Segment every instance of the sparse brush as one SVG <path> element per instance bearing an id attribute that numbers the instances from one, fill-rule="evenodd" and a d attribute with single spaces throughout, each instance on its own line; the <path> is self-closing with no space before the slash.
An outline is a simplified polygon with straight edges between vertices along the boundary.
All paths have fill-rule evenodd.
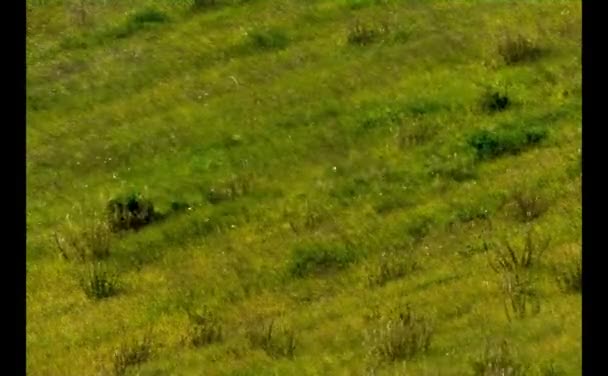
<path id="1" fill-rule="evenodd" d="M 539 194 L 528 190 L 518 189 L 513 193 L 512 199 L 516 205 L 517 211 L 516 217 L 523 222 L 530 222 L 542 216 L 550 208 L 550 201 Z"/>
<path id="2" fill-rule="evenodd" d="M 90 261 L 97 261 L 105 259 L 110 256 L 110 249 L 112 240 L 112 236 L 109 225 L 104 221 L 95 213 L 88 215 L 83 215 L 79 224 L 74 223 L 68 215 L 66 223 L 62 231 L 53 233 L 53 239 L 62 258 L 66 260 L 73 260 L 81 262 Z"/>
<path id="3" fill-rule="evenodd" d="M 376 25 L 372 25 L 366 24 L 360 21 L 356 21 L 349 31 L 347 38 L 348 43 L 354 45 L 365 46 L 379 41 L 381 38 L 389 33 L 389 29 L 388 24 L 384 23 Z"/>
<path id="4" fill-rule="evenodd" d="M 387 282 L 401 278 L 416 270 L 418 268 L 418 264 L 411 254 L 400 254 L 396 252 L 383 252 L 380 258 L 379 263 L 372 268 L 371 269 L 368 274 L 368 282 L 370 286 L 384 286 Z"/>
<path id="5" fill-rule="evenodd" d="M 515 273 L 521 271 L 527 270 L 539 264 L 543 254 L 549 246 L 551 238 L 547 237 L 541 240 L 534 239 L 534 232 L 531 228 L 526 234 L 523 246 L 518 250 L 511 245 L 508 241 L 504 241 L 504 247 L 498 250 L 494 261 L 490 263 L 493 270 L 500 274 L 509 273 Z"/>
<path id="6" fill-rule="evenodd" d="M 512 65 L 523 62 L 536 60 L 541 56 L 543 51 L 535 41 L 520 34 L 515 35 L 508 33 L 498 42 L 497 51 L 507 65 Z"/>
<path id="7" fill-rule="evenodd" d="M 186 339 L 193 347 L 199 347 L 222 341 L 224 337 L 223 332 L 223 326 L 218 318 L 208 310 L 204 308 L 203 312 L 188 312 L 190 323 L 190 327 Z"/>
<path id="8" fill-rule="evenodd" d="M 284 326 L 281 326 L 277 329 L 275 325 L 275 320 L 262 320 L 254 323 L 250 323 L 247 329 L 246 334 L 251 346 L 262 349 L 270 356 L 274 358 L 284 357 L 293 358 L 297 344 L 297 338 L 294 330 Z"/>
<path id="9" fill-rule="evenodd" d="M 114 351 L 112 359 L 112 369 L 115 376 L 123 376 L 127 374 L 128 369 L 139 366 L 150 358 L 152 354 L 153 346 L 152 340 L 149 336 L 146 336 L 142 339 L 131 343 L 123 343 Z"/>
<path id="10" fill-rule="evenodd" d="M 380 320 L 379 327 L 371 331 L 371 345 L 370 354 L 380 360 L 394 361 L 399 360 L 407 360 L 412 358 L 417 354 L 427 352 L 430 346 L 433 332 L 428 319 L 413 312 L 409 304 L 403 309 L 399 310 L 390 317 Z"/>
<path id="11" fill-rule="evenodd" d="M 527 233 L 524 245 L 519 251 L 515 249 L 507 242 L 505 242 L 505 247 L 498 250 L 494 260 L 490 262 L 491 268 L 501 277 L 502 283 L 502 291 L 504 296 L 505 312 L 509 320 L 511 320 L 511 313 L 516 317 L 521 319 L 525 317 L 528 312 L 538 313 L 540 310 L 540 298 L 537 291 L 534 286 L 534 280 L 531 272 L 533 267 L 537 266 L 540 262 L 542 255 L 549 245 L 550 237 L 538 242 L 533 239 L 531 229 Z"/>
<path id="12" fill-rule="evenodd" d="M 487 342 L 483 352 L 478 358 L 471 361 L 472 372 L 474 376 L 525 376 L 529 367 L 517 360 L 511 349 L 510 343 L 505 340 L 498 345 Z"/>
<path id="13" fill-rule="evenodd" d="M 95 263 L 88 267 L 80 281 L 81 286 L 87 297 L 91 299 L 98 300 L 110 297 L 117 294 L 118 290 L 118 282 L 117 275 L 108 271 L 104 265 L 100 263 Z"/>

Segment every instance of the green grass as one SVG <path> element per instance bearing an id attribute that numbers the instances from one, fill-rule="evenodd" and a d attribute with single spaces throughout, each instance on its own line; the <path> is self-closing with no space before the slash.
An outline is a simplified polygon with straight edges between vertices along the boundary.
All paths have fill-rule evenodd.
<path id="1" fill-rule="evenodd" d="M 288 0 L 220 1 L 194 10 L 192 2 L 129 1 L 85 2 L 85 7 L 50 0 L 27 2 L 27 373 L 33 375 L 158 374 L 261 375 L 405 374 L 458 375 L 491 372 L 492 360 L 519 366 L 527 374 L 581 374 L 581 6 L 575 1 L 305 1 Z M 518 244 L 530 228 L 551 243 L 525 277 L 533 282 L 535 314 L 505 314 L 506 277 L 490 267 L 504 252 L 504 243 Z M 425 324 L 398 317 L 406 303 Z M 111 214 L 122 230 L 102 221 Z M 92 261 L 104 266 L 84 274 Z M 386 323 L 402 323 L 389 330 Z"/>

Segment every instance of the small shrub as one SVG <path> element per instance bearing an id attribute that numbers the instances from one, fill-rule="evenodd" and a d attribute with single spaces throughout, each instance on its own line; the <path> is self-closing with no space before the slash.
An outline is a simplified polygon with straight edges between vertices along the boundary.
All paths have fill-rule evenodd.
<path id="1" fill-rule="evenodd" d="M 475 150 L 478 159 L 482 160 L 495 158 L 505 154 L 517 154 L 530 147 L 539 143 L 546 138 L 548 134 L 547 130 L 539 127 L 531 127 L 529 128 L 501 129 L 494 131 L 489 131 L 485 130 L 479 131 L 471 135 L 468 140 L 468 144 Z"/>
<path id="2" fill-rule="evenodd" d="M 119 39 L 128 37 L 139 31 L 152 25 L 164 23 L 168 22 L 169 18 L 166 14 L 158 10 L 150 8 L 138 11 L 129 16 L 125 23 L 114 29 L 109 30 L 107 33 L 108 36 L 112 36 Z"/>
<path id="3" fill-rule="evenodd" d="M 161 215 L 155 211 L 154 206 L 150 200 L 146 199 L 139 193 L 134 193 L 124 197 L 110 200 L 107 205 L 106 209 L 110 228 L 115 232 L 125 230 L 137 230 L 144 226 L 149 224 L 156 220 L 160 219 Z"/>
<path id="4" fill-rule="evenodd" d="M 357 20 L 348 32 L 347 38 L 347 42 L 352 45 L 365 46 L 379 41 L 381 38 L 389 33 L 389 29 L 387 24 L 383 23 L 379 25 L 373 25 L 365 24 Z"/>
<path id="5" fill-rule="evenodd" d="M 432 330 L 428 320 L 424 316 L 419 316 L 412 311 L 411 307 L 407 305 L 404 310 L 400 310 L 392 317 L 380 320 L 379 327 L 373 330 L 371 334 L 372 339 L 371 354 L 381 360 L 393 361 L 400 360 L 407 360 L 412 358 L 417 354 L 427 352 L 431 344 Z"/>
<path id="6" fill-rule="evenodd" d="M 253 178 L 248 175 L 243 176 L 233 176 L 227 180 L 209 188 L 206 194 L 206 200 L 211 204 L 215 205 L 225 201 L 232 201 L 251 192 Z"/>
<path id="7" fill-rule="evenodd" d="M 87 297 L 94 300 L 98 300 L 110 297 L 116 295 L 118 291 L 118 282 L 116 274 L 111 273 L 100 263 L 92 264 L 85 273 L 80 282 L 81 286 Z"/>
<path id="8" fill-rule="evenodd" d="M 580 254 L 576 258 L 572 259 L 567 263 L 556 270 L 556 278 L 558 283 L 560 287 L 564 292 L 571 293 L 582 293 L 582 257 Z"/>
<path id="9" fill-rule="evenodd" d="M 550 207 L 550 202 L 544 197 L 534 193 L 529 190 L 517 189 L 513 194 L 512 198 L 517 207 L 516 217 L 523 222 L 530 222 L 542 216 Z"/>
<path id="10" fill-rule="evenodd" d="M 486 239 L 479 235 L 476 239 L 466 244 L 464 250 L 458 251 L 458 254 L 463 257 L 470 257 L 477 254 L 485 253 L 489 251 L 495 247 L 494 243 Z"/>
<path id="11" fill-rule="evenodd" d="M 188 312 L 190 323 L 190 328 L 186 338 L 191 345 L 195 347 L 199 347 L 222 341 L 223 339 L 223 327 L 218 318 L 206 309 L 202 313 L 196 312 Z"/>
<path id="12" fill-rule="evenodd" d="M 66 226 L 61 234 L 54 232 L 54 239 L 58 250 L 63 259 L 70 260 L 74 260 L 82 262 L 87 261 L 97 261 L 105 259 L 110 256 L 110 249 L 112 237 L 110 228 L 106 222 L 102 220 L 95 214 L 83 217 L 81 225 L 74 224 L 68 217 Z"/>
<path id="13" fill-rule="evenodd" d="M 256 48 L 261 50 L 265 50 L 282 49 L 286 48 L 289 43 L 289 38 L 285 32 L 279 29 L 275 28 L 269 28 L 271 29 L 256 30 L 249 32 L 248 35 L 249 43 Z"/>
<path id="14" fill-rule="evenodd" d="M 403 149 L 407 147 L 411 147 L 424 144 L 433 139 L 439 133 L 439 127 L 434 124 L 416 122 L 400 127 L 397 136 L 398 146 Z"/>
<path id="15" fill-rule="evenodd" d="M 494 261 L 490 264 L 493 270 L 500 274 L 509 273 L 516 273 L 520 271 L 528 270 L 539 264 L 543 254 L 549 246 L 551 239 L 548 237 L 540 241 L 534 239 L 533 231 L 529 230 L 526 235 L 523 246 L 518 250 L 511 245 L 508 241 L 504 241 L 504 248 L 498 250 Z"/>
<path id="16" fill-rule="evenodd" d="M 180 201 L 175 201 L 171 202 L 171 211 L 175 212 L 179 212 L 187 210 L 191 208 L 191 206 L 189 203 Z"/>
<path id="17" fill-rule="evenodd" d="M 263 320 L 251 324 L 247 330 L 246 335 L 252 347 L 260 348 L 265 351 L 268 355 L 274 358 L 284 357 L 293 358 L 297 343 L 296 333 L 292 329 L 282 326 L 276 331 L 275 320 Z"/>
<path id="18" fill-rule="evenodd" d="M 387 282 L 401 278 L 414 271 L 418 268 L 418 265 L 411 254 L 399 254 L 395 252 L 383 252 L 380 258 L 379 264 L 371 270 L 368 275 L 368 281 L 370 286 L 384 286 Z"/>
<path id="19" fill-rule="evenodd" d="M 136 24 L 140 24 L 142 25 L 148 23 L 162 23 L 167 21 L 168 17 L 163 12 L 153 9 L 146 9 L 141 11 L 135 12 L 130 18 L 130 22 Z"/>
<path id="20" fill-rule="evenodd" d="M 499 54 L 507 65 L 512 65 L 523 62 L 536 60 L 540 57 L 543 51 L 534 41 L 521 35 L 512 36 L 512 34 L 508 34 L 499 41 L 497 48 Z"/>
<path id="21" fill-rule="evenodd" d="M 472 372 L 474 376 L 525 376 L 527 371 L 528 367 L 516 359 L 507 341 L 503 341 L 499 345 L 487 343 L 483 353 L 478 358 L 471 361 Z"/>
<path id="22" fill-rule="evenodd" d="M 295 247 L 292 252 L 289 270 L 292 276 L 299 277 L 303 277 L 312 274 L 319 274 L 334 270 L 338 270 L 343 269 L 358 259 L 359 255 L 357 251 L 349 246 L 338 244 L 313 243 L 308 245 L 300 245 Z"/>
<path id="23" fill-rule="evenodd" d="M 504 296 L 505 312 L 509 320 L 511 320 L 511 313 L 516 317 L 520 319 L 524 318 L 530 310 L 537 314 L 540 310 L 540 300 L 537 292 L 534 286 L 534 282 L 531 272 L 531 268 L 539 264 L 542 255 L 549 245 L 549 238 L 537 243 L 532 237 L 532 232 L 528 231 L 524 244 L 520 251 L 516 251 L 508 242 L 505 242 L 505 249 L 499 250 L 494 261 L 490 263 L 491 268 L 502 278 L 502 291 Z"/>
<path id="24" fill-rule="evenodd" d="M 482 109 L 488 112 L 500 112 L 506 110 L 512 104 L 508 96 L 497 91 L 487 90 L 481 98 L 480 103 Z"/>
<path id="25" fill-rule="evenodd" d="M 128 369 L 139 366 L 148 360 L 152 354 L 153 345 L 151 340 L 147 335 L 144 338 L 133 343 L 123 343 L 113 352 L 113 372 L 115 376 L 122 376 L 127 374 Z"/>

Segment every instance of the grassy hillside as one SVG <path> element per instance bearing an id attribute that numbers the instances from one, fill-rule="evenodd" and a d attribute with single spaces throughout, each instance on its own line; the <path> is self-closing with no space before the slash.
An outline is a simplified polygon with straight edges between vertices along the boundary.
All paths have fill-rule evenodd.
<path id="1" fill-rule="evenodd" d="M 254 0 L 178 1 L 31 1 L 27 5 L 27 373 L 33 375 L 581 375 L 581 8 L 579 1 Z"/>

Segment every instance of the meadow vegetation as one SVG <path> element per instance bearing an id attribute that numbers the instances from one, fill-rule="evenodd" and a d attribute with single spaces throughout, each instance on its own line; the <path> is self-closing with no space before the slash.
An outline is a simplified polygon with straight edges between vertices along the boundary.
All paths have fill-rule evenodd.
<path id="1" fill-rule="evenodd" d="M 33 375 L 558 375 L 581 375 L 581 1 L 251 0 L 133 1 L 27 0 L 27 97 L 26 101 L 27 171 L 27 373 Z"/>

